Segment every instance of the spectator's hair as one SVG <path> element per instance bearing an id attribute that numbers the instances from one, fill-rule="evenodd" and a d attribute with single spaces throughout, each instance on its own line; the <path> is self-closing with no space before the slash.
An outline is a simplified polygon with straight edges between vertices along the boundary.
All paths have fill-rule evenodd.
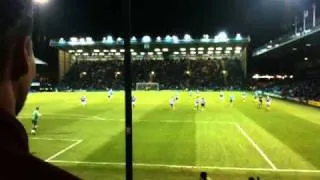
<path id="1" fill-rule="evenodd" d="M 32 11 L 32 0 L 0 0 L 0 82 L 3 76 L 2 74 L 8 62 L 6 62 L 9 51 L 14 51 L 15 41 L 19 38 L 21 38 L 32 35 L 33 24 Z M 29 42 L 30 46 L 27 51 L 31 52 L 32 45 Z"/>

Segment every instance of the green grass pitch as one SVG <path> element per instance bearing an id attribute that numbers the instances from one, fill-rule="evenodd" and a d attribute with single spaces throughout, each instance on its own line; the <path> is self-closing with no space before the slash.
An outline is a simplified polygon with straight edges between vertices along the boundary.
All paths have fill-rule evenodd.
<path id="1" fill-rule="evenodd" d="M 177 93 L 173 91 L 160 91 L 158 92 L 133 92 L 137 99 L 137 105 L 133 112 L 134 124 L 133 134 L 134 154 L 134 178 L 141 180 L 147 179 L 160 180 L 191 180 L 198 179 L 199 171 L 208 171 L 210 176 L 214 179 L 222 180 L 233 179 L 245 179 L 249 176 L 260 176 L 262 180 L 271 179 L 320 179 L 320 110 L 279 100 L 273 100 L 271 111 L 257 108 L 252 96 L 248 97 L 247 101 L 243 102 L 239 92 L 232 92 L 236 97 L 236 103 L 232 106 L 227 102 L 230 92 L 225 92 L 226 102 L 219 102 L 219 93 L 211 92 L 203 92 L 199 94 L 207 100 L 207 108 L 204 112 L 193 110 L 195 94 L 191 98 L 187 92 L 180 92 L 180 98 L 174 111 L 169 108 L 169 99 Z M 124 179 L 125 142 L 124 125 L 124 92 L 115 92 L 113 98 L 108 102 L 106 92 L 81 93 L 48 93 L 30 94 L 25 107 L 19 117 L 29 133 L 31 126 L 31 113 L 38 105 L 42 114 L 38 134 L 34 136 L 29 135 L 31 151 L 35 155 L 57 165 L 85 179 L 103 180 L 108 179 L 117 180 Z M 80 98 L 84 94 L 88 99 L 88 104 L 85 108 L 80 105 Z"/>

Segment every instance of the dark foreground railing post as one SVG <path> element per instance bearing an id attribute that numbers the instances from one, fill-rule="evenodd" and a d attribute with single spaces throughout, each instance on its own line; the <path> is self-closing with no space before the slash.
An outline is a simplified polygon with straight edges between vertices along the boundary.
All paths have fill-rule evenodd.
<path id="1" fill-rule="evenodd" d="M 124 6 L 123 10 L 125 27 L 124 30 L 125 31 L 124 36 L 124 46 L 125 50 L 124 63 L 125 88 L 125 128 L 126 136 L 125 141 L 126 147 L 125 145 L 126 151 L 126 180 L 132 180 L 133 178 L 133 162 L 132 153 L 133 149 L 132 144 L 132 134 L 133 130 L 132 125 L 132 91 L 131 93 L 132 86 L 132 82 L 131 61 L 131 51 L 130 53 L 131 46 L 130 42 L 131 36 L 131 0 L 123 0 L 123 4 Z"/>

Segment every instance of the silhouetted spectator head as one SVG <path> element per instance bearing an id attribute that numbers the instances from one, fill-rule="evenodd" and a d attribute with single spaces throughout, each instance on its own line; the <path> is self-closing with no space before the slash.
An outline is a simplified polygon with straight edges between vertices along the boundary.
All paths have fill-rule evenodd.
<path id="1" fill-rule="evenodd" d="M 249 177 L 248 180 L 255 180 L 255 178 L 253 177 Z"/>
<path id="2" fill-rule="evenodd" d="M 32 80 L 35 75 L 35 66 L 31 36 L 33 27 L 32 12 L 32 0 L 1 0 L 0 3 L 0 98 L 1 100 L 0 107 L 15 115 L 19 113 L 23 106 L 27 96 L 30 86 Z"/>
<path id="3" fill-rule="evenodd" d="M 201 172 L 200 175 L 200 180 L 207 180 L 207 173 L 205 172 Z"/>

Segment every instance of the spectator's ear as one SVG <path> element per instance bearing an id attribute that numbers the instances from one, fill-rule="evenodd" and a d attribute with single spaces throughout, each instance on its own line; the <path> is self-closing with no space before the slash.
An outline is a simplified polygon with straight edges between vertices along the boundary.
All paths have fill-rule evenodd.
<path id="1" fill-rule="evenodd" d="M 12 51 L 11 58 L 12 56 L 11 72 L 11 80 L 16 81 L 20 79 L 23 76 L 27 74 L 29 70 L 30 58 L 32 51 L 32 46 L 29 38 L 27 37 L 20 37 L 22 38 L 17 38 L 14 42 L 12 47 Z"/>

